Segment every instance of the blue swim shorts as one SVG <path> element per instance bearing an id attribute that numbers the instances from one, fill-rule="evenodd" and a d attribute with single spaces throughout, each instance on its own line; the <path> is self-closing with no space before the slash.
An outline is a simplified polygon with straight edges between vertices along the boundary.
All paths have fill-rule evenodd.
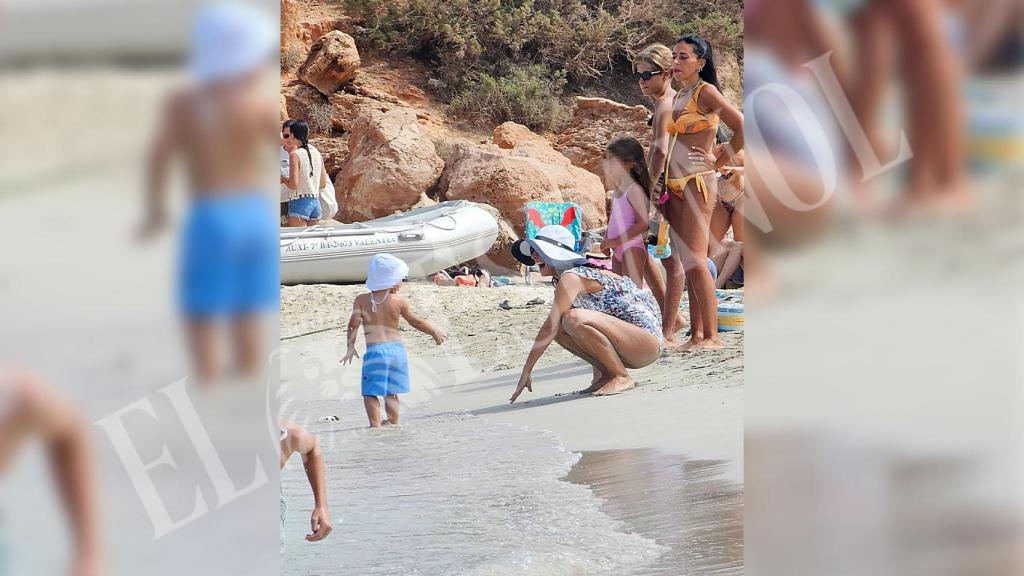
<path id="1" fill-rule="evenodd" d="M 248 192 L 196 198 L 190 204 L 183 228 L 179 274 L 179 299 L 181 308 L 186 315 L 204 317 L 262 312 L 278 309 L 280 284 L 279 277 L 279 227 L 272 202 L 264 193 Z"/>
<path id="2" fill-rule="evenodd" d="M 363 358 L 361 395 L 366 396 L 381 396 L 408 393 L 410 389 L 408 366 L 408 355 L 402 342 L 389 342 L 369 345 Z"/>
<path id="3" fill-rule="evenodd" d="M 319 220 L 322 216 L 322 212 L 319 198 L 314 196 L 305 196 L 294 199 L 288 201 L 288 216 L 298 217 L 307 220 Z"/>

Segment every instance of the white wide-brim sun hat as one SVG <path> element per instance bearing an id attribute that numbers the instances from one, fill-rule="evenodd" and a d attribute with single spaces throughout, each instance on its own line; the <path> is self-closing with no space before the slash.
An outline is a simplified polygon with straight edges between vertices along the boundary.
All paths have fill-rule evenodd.
<path id="1" fill-rule="evenodd" d="M 547 225 L 540 229 L 535 238 L 522 240 L 515 243 L 511 246 L 512 255 L 520 262 L 531 267 L 537 263 L 530 253 L 531 249 L 539 254 L 546 264 L 559 271 L 563 271 L 587 262 L 586 258 L 573 250 L 576 240 L 572 233 L 566 227 L 559 225 Z"/>
<path id="2" fill-rule="evenodd" d="M 269 14 L 252 7 L 235 2 L 220 2 L 202 8 L 197 15 L 192 29 L 190 59 L 190 70 L 200 84 L 235 80 L 267 65 L 277 49 L 279 35 Z"/>
<path id="3" fill-rule="evenodd" d="M 371 291 L 378 291 L 392 288 L 402 283 L 409 272 L 409 267 L 405 262 L 390 254 L 385 253 L 373 256 L 369 264 L 366 286 Z"/>

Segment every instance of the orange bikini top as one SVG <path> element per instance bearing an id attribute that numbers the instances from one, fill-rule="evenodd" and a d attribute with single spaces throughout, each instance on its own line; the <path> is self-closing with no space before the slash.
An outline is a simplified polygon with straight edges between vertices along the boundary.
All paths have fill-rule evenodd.
<path id="1" fill-rule="evenodd" d="M 706 83 L 701 80 L 689 100 L 685 106 L 681 115 L 671 124 L 667 128 L 668 133 L 674 136 L 678 134 L 691 134 L 700 132 L 717 127 L 720 121 L 719 116 L 715 113 L 704 114 L 699 112 L 697 103 L 699 95 Z"/>

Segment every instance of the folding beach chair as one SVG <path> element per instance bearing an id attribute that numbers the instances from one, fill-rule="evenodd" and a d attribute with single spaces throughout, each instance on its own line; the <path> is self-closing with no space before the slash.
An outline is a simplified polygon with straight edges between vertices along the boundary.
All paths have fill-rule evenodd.
<path id="1" fill-rule="evenodd" d="M 537 201 L 526 204 L 526 211 L 525 238 L 531 239 L 536 237 L 538 231 L 546 225 L 559 224 L 569 229 L 577 242 L 573 249 L 579 250 L 583 239 L 582 220 L 583 213 L 580 206 L 571 202 L 544 202 Z M 532 282 L 530 273 L 538 270 L 537 266 L 523 267 L 523 276 L 528 285 Z"/>
<path id="2" fill-rule="evenodd" d="M 576 241 L 574 249 L 579 250 L 583 235 L 583 211 L 578 204 L 571 202 L 531 202 L 526 205 L 526 214 L 525 237 L 529 239 L 535 238 L 538 231 L 546 225 L 559 224 L 569 229 Z"/>

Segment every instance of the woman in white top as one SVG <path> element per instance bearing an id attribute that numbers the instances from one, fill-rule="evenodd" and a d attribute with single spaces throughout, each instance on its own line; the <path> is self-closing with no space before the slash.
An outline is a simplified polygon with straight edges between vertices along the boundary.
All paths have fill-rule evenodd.
<path id="1" fill-rule="evenodd" d="M 303 227 L 317 224 L 322 216 L 319 198 L 319 190 L 327 185 L 326 173 L 320 152 L 308 144 L 309 130 L 307 123 L 301 120 L 296 120 L 282 129 L 282 145 L 289 154 L 289 174 L 287 178 L 281 176 L 281 183 L 287 187 L 289 192 L 288 203 L 287 225 L 291 227 Z"/>

